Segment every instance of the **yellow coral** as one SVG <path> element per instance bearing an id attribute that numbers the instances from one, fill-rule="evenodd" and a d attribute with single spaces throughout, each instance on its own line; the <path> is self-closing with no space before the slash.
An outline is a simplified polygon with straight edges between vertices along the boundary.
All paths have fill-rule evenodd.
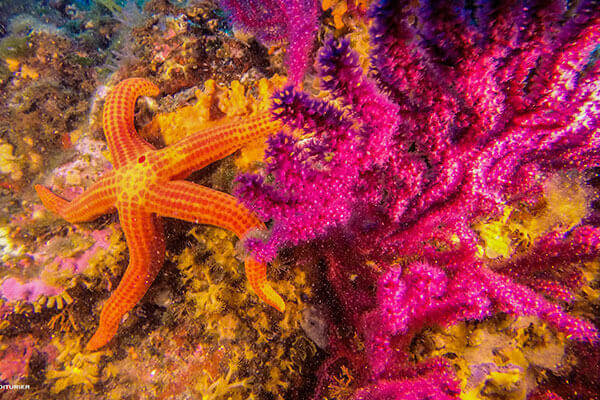
<path id="1" fill-rule="evenodd" d="M 6 58 L 5 61 L 7 63 L 8 69 L 12 72 L 17 72 L 20 66 L 20 61 L 16 59 L 12 58 Z"/>
<path id="2" fill-rule="evenodd" d="M 353 386 L 354 384 L 354 377 L 351 371 L 343 364 L 340 368 L 339 374 L 333 376 L 335 382 L 330 384 L 327 391 L 331 394 L 331 399 L 346 399 L 350 398 L 355 389 Z"/>
<path id="3" fill-rule="evenodd" d="M 193 236 L 198 242 L 205 246 L 207 250 L 211 252 L 213 258 L 216 263 L 230 269 L 231 274 L 235 278 L 239 278 L 243 276 L 240 268 L 241 264 L 237 257 L 237 253 L 233 243 L 235 242 L 235 235 L 231 232 L 220 228 L 210 227 L 202 227 L 196 226 L 188 233 Z"/>
<path id="4" fill-rule="evenodd" d="M 371 65 L 371 61 L 370 54 L 371 50 L 369 30 L 369 26 L 364 20 L 359 20 L 354 23 L 352 31 L 347 35 L 351 43 L 351 47 L 358 53 L 360 66 L 363 70 L 368 71 Z"/>
<path id="5" fill-rule="evenodd" d="M 565 337 L 561 334 L 556 334 L 544 324 L 533 317 L 525 317 L 514 320 L 510 319 L 503 320 L 497 318 L 476 324 L 460 323 L 439 332 L 425 332 L 420 340 L 431 343 L 428 348 L 420 357 L 443 356 L 452 355 L 451 359 L 461 386 L 461 400 L 481 400 L 497 397 L 516 400 L 524 400 L 530 392 L 534 390 L 542 376 L 538 371 L 551 370 L 555 374 L 561 374 L 562 363 L 565 358 Z"/>
<path id="6" fill-rule="evenodd" d="M 239 393 L 234 393 L 248 386 L 248 379 L 232 380 L 237 370 L 237 365 L 238 360 L 232 359 L 228 366 L 227 374 L 219 376 L 219 377 L 213 381 L 211 377 L 207 374 L 201 377 L 195 385 L 194 388 L 196 393 L 200 394 L 202 400 L 233 399 L 242 399 Z"/>
<path id="7" fill-rule="evenodd" d="M 42 308 L 54 308 L 58 310 L 62 310 L 66 306 L 73 303 L 73 299 L 65 290 L 61 293 L 53 296 L 42 296 L 34 302 L 34 311 L 38 313 L 42 311 Z"/>
<path id="8" fill-rule="evenodd" d="M 496 371 L 490 373 L 487 380 L 485 381 L 483 389 L 481 391 L 482 394 L 487 397 L 488 393 L 493 396 L 498 396 L 499 393 L 504 399 L 524 399 L 526 396 L 525 386 L 522 382 L 522 374 L 520 370 L 516 368 L 512 368 L 502 372 Z"/>
<path id="9" fill-rule="evenodd" d="M 10 179 L 16 181 L 22 179 L 23 173 L 19 164 L 19 158 L 14 156 L 14 150 L 13 146 L 7 143 L 2 143 L 0 140 L 0 174 L 4 174 L 9 175 Z"/>
<path id="10" fill-rule="evenodd" d="M 333 24 L 336 30 L 341 30 L 346 27 L 346 21 L 351 17 L 347 15 L 348 7 L 347 0 L 322 0 L 321 6 L 324 11 L 331 10 L 331 14 L 333 18 Z M 363 12 L 368 8 L 369 0 L 358 0 L 355 2 L 355 7 L 359 10 Z"/>
<path id="11" fill-rule="evenodd" d="M 25 247 L 16 243 L 13 238 L 13 233 L 9 226 L 2 226 L 0 229 L 0 261 L 5 262 L 14 257 L 19 257 L 25 253 Z"/>
<path id="12" fill-rule="evenodd" d="M 149 126 L 145 128 L 143 134 L 147 135 L 160 134 L 168 146 L 197 131 L 211 126 L 218 120 L 210 113 L 214 104 L 225 116 L 238 117 L 254 114 L 268 109 L 270 103 L 269 98 L 275 89 L 281 86 L 285 81 L 283 77 L 276 75 L 268 80 L 264 78 L 258 81 L 257 88 L 257 96 L 252 96 L 251 90 L 238 81 L 233 81 L 229 88 L 218 84 L 212 79 L 205 81 L 203 90 L 195 91 L 196 101 L 194 105 L 181 107 L 172 112 L 158 114 Z"/>
<path id="13" fill-rule="evenodd" d="M 193 105 L 181 107 L 172 112 L 158 114 L 142 131 L 143 136 L 155 136 L 159 134 L 168 146 L 197 131 L 214 125 L 219 119 L 212 115 L 211 111 L 215 106 L 221 115 L 241 118 L 245 116 L 268 110 L 270 105 L 270 95 L 285 83 L 285 78 L 275 75 L 269 79 L 262 78 L 252 86 L 246 86 L 238 81 L 231 82 L 230 87 L 218 85 L 211 78 L 204 83 L 204 89 L 195 91 L 196 103 Z M 239 169 L 246 170 L 254 163 L 261 160 L 264 152 L 264 139 L 244 146 L 236 160 L 236 165 Z"/>
<path id="14" fill-rule="evenodd" d="M 28 166 L 30 171 L 34 172 L 38 172 L 41 170 L 42 164 L 42 156 L 39 154 L 32 151 L 29 151 L 27 155 L 29 159 L 29 164 Z"/>
<path id="15" fill-rule="evenodd" d="M 172 112 L 157 114 L 152 121 L 141 130 L 141 135 L 146 137 L 160 135 L 167 146 L 170 145 L 197 131 L 210 126 L 210 110 L 214 101 L 214 97 L 216 90 L 216 84 L 214 80 L 210 79 L 204 82 L 204 89 L 195 91 L 196 103 L 193 105 L 181 107 Z"/>
<path id="16" fill-rule="evenodd" d="M 27 65 L 23 64 L 18 60 L 14 58 L 7 58 L 3 61 L 5 61 L 10 72 L 16 72 L 23 78 L 29 78 L 35 80 L 39 78 L 39 73 L 31 67 Z"/>
<path id="17" fill-rule="evenodd" d="M 231 82 L 230 88 L 221 93 L 218 103 L 218 108 L 228 117 L 234 117 L 246 115 L 251 112 L 251 106 L 253 102 L 252 98 L 246 96 L 246 88 L 238 81 L 236 80 Z"/>
<path id="18" fill-rule="evenodd" d="M 484 242 L 486 246 L 478 245 L 478 255 L 491 258 L 502 257 L 509 258 L 513 251 L 512 240 L 510 229 L 507 226 L 510 216 L 513 210 L 511 207 L 505 207 L 503 215 L 499 219 L 475 226 L 475 229 L 478 230 L 480 237 Z"/>
<path id="19" fill-rule="evenodd" d="M 550 178 L 547 182 L 544 189 L 545 198 L 547 203 L 547 214 L 543 220 L 538 219 L 536 228 L 542 232 L 557 225 L 561 225 L 566 232 L 580 223 L 583 218 L 588 214 L 590 207 L 590 196 L 583 177 L 577 175 L 571 176 L 561 174 L 557 174 Z M 528 230 L 533 230 L 533 225 Z"/>
<path id="20" fill-rule="evenodd" d="M 587 283 L 581 288 L 583 293 L 591 303 L 595 303 L 596 304 L 600 303 L 600 287 L 597 283 L 600 279 L 600 261 L 596 260 L 591 262 L 585 263 L 584 268 L 582 269 L 584 280 Z"/>
<path id="21" fill-rule="evenodd" d="M 343 17 L 346 12 L 348 8 L 346 2 L 347 1 L 329 0 L 322 0 L 322 9 L 325 11 L 330 9 L 333 17 L 334 23 L 335 28 L 339 30 L 344 27 Z"/>
<path id="22" fill-rule="evenodd" d="M 28 78 L 34 80 L 38 79 L 39 75 L 37 71 L 30 67 L 26 65 L 22 65 L 20 72 L 21 77 L 26 78 Z"/>
<path id="23" fill-rule="evenodd" d="M 353 10 L 358 10 L 360 13 L 364 13 L 368 8 L 370 2 L 367 0 L 362 0 L 354 1 L 352 10 L 348 12 L 348 2 L 345 0 L 323 0 L 321 6 L 324 11 L 330 10 L 331 14 L 331 19 L 330 23 L 335 31 L 335 36 L 344 35 L 350 39 L 352 49 L 358 53 L 360 65 L 363 70 L 369 70 L 370 64 L 370 37 L 369 32 L 370 20 L 361 17 Z M 317 80 L 313 81 L 316 85 Z"/>
<path id="24" fill-rule="evenodd" d="M 289 272 L 297 275 L 296 279 L 273 280 L 273 285 L 291 301 L 279 325 L 273 320 L 273 316 L 244 289 L 245 281 L 240 273 L 243 267 L 231 245 L 233 237 L 222 229 L 202 227 L 191 230 L 190 234 L 198 239 L 199 249 L 186 248 L 174 260 L 185 284 L 185 300 L 188 311 L 193 317 L 202 322 L 205 340 L 220 342 L 227 341 L 228 351 L 235 357 L 251 365 L 233 375 L 246 383 L 227 394 L 233 398 L 256 398 L 261 390 L 273 393 L 276 397 L 298 377 L 305 361 L 316 353 L 316 348 L 309 339 L 305 337 L 299 326 L 300 315 L 306 306 L 300 298 L 300 294 L 309 295 L 309 285 L 304 271 L 298 269 Z M 213 384 L 227 386 L 227 376 L 221 382 L 206 380 L 197 383 L 196 390 L 201 393 Z M 287 344 L 293 343 L 294 349 L 289 349 Z"/>
<path id="25" fill-rule="evenodd" d="M 483 222 L 475 226 L 483 243 L 478 246 L 478 256 L 493 258 L 500 257 L 509 258 L 519 246 L 527 248 L 534 241 L 551 230 L 556 229 L 566 232 L 579 224 L 589 211 L 591 196 L 582 177 L 558 174 L 549 178 L 544 187 L 544 200 L 541 208 L 536 210 L 519 210 L 506 205 L 502 217 Z"/>
<path id="26" fill-rule="evenodd" d="M 112 353 L 105 351 L 90 353 L 82 353 L 83 347 L 80 340 L 69 335 L 61 335 L 61 339 L 54 338 L 52 343 L 61 351 L 54 362 L 54 368 L 48 370 L 46 378 L 53 383 L 50 393 L 57 394 L 69 389 L 70 392 L 79 394 L 93 391 L 95 385 L 101 381 L 102 372 L 100 363 L 102 359 Z"/>

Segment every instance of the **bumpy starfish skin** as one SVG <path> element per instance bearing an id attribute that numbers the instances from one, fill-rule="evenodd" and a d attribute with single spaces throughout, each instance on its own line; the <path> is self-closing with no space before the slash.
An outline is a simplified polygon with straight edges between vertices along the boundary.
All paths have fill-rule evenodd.
<path id="1" fill-rule="evenodd" d="M 158 88 L 147 80 L 134 78 L 120 82 L 107 97 L 103 112 L 103 127 L 115 167 L 73 201 L 66 201 L 42 186 L 36 184 L 35 188 L 45 207 L 73 223 L 88 221 L 116 209 L 129 249 L 129 264 L 119 285 L 102 309 L 99 327 L 87 345 L 87 349 L 95 350 L 105 345 L 115 334 L 121 319 L 143 296 L 153 281 L 164 262 L 165 244 L 161 217 L 170 217 L 197 223 L 215 225 L 232 231 L 241 238 L 255 228 L 264 228 L 264 224 L 232 196 L 183 180 L 190 173 L 226 156 L 252 140 L 276 132 L 281 126 L 264 114 L 220 125 L 194 134 L 171 146 L 157 150 L 138 136 L 134 126 L 134 106 L 139 95 L 157 96 Z M 266 279 L 266 265 L 249 256 L 245 260 L 246 275 L 252 288 L 263 301 L 281 311 L 285 309 L 284 301 L 272 288 Z"/>

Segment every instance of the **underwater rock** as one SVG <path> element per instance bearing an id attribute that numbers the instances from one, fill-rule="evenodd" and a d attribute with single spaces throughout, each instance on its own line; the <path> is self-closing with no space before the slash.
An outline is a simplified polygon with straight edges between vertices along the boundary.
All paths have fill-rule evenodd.
<path id="1" fill-rule="evenodd" d="M 228 82 L 234 79 L 239 79 L 244 72 L 253 67 L 268 71 L 269 65 L 266 59 L 266 53 L 255 43 L 246 43 L 225 33 L 225 22 L 222 13 L 209 2 L 192 2 L 182 9 L 166 3 L 156 1 L 145 4 L 142 18 L 128 18 L 126 14 L 117 28 L 115 35 L 119 37 L 112 50 L 117 56 L 111 68 L 118 72 L 119 79 L 136 76 L 144 76 L 151 79 L 168 95 L 196 85 L 208 79 L 213 79 L 219 82 Z"/>
<path id="2" fill-rule="evenodd" d="M 56 27 L 45 25 L 30 17 L 24 17 L 13 21 L 11 34 L 0 40 L 0 58 L 8 63 L 11 74 L 6 80 L 0 99 L 0 104 L 4 111 L 0 112 L 0 128 L 4 133 L 4 139 L 14 147 L 14 155 L 19 161 L 19 166 L 27 180 L 31 180 L 40 170 L 41 163 L 46 163 L 56 157 L 55 151 L 69 148 L 71 144 L 67 134 L 83 122 L 88 110 L 88 99 L 95 86 L 95 72 L 91 66 L 82 64 L 80 60 L 88 56 L 86 52 L 78 43 L 59 31 Z M 13 180 L 18 183 L 21 179 Z M 10 178 L 15 178 L 14 173 Z"/>
<path id="3" fill-rule="evenodd" d="M 227 14 L 214 1 L 126 0 L 0 1 L 0 295 L 0 383 L 31 385 L 28 390 L 2 392 L 9 399 L 228 399 L 232 400 L 381 399 L 596 399 L 600 350 L 593 340 L 600 301 L 599 281 L 598 174 L 597 130 L 598 124 L 598 6 L 593 0 L 571 2 L 481 1 L 270 1 L 259 4 L 270 18 L 248 20 L 257 38 L 231 29 Z M 172 144 L 225 117 L 242 119 L 270 108 L 285 127 L 265 143 L 260 141 L 191 176 L 190 181 L 230 193 L 237 173 L 239 195 L 265 219 L 267 228 L 238 241 L 228 231 L 174 220 L 165 221 L 166 262 L 144 299 L 126 314 L 117 339 L 103 352 L 85 351 L 103 303 L 122 277 L 129 255 L 122 231 L 114 215 L 72 227 L 44 210 L 31 190 L 31 183 L 43 183 L 72 199 L 111 168 L 100 116 L 106 95 L 119 80 L 132 76 L 151 79 L 165 94 L 154 103 L 138 102 L 133 125 L 156 147 Z M 250 253 L 270 258 L 269 280 L 286 301 L 285 315 L 265 308 L 248 288 L 240 258 Z M 268 48 L 258 42 L 271 34 L 291 41 L 291 50 L 280 43 Z M 316 69 L 306 64 L 312 47 L 320 47 Z M 287 74 L 298 82 L 303 74 L 303 86 L 281 88 Z M 254 1 L 235 1 L 240 19 Z M 308 21 L 312 25 L 303 35 L 295 31 Z M 279 19 L 294 14 L 303 24 Z"/>
<path id="4" fill-rule="evenodd" d="M 327 322 L 321 312 L 313 306 L 311 306 L 304 310 L 302 314 L 302 318 L 300 324 L 307 336 L 321 349 L 326 349 L 329 343 L 328 334 L 328 327 Z"/>

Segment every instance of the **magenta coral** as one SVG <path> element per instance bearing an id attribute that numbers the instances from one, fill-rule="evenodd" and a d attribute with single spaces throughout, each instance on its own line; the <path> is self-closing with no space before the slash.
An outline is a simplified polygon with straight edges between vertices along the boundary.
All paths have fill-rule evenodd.
<path id="1" fill-rule="evenodd" d="M 289 44 L 287 50 L 286 61 L 290 82 L 295 85 L 301 83 L 310 61 L 310 55 L 318 26 L 318 12 L 320 8 L 320 2 L 313 0 L 270 0 L 266 1 L 248 0 L 220 0 L 221 5 L 230 13 L 235 25 L 252 33 L 265 44 L 273 44 L 288 40 Z"/>
<path id="2" fill-rule="evenodd" d="M 259 258 L 270 261 L 280 249 L 307 242 L 319 251 L 327 265 L 327 277 L 345 312 L 344 321 L 350 321 L 365 340 L 367 368 L 355 365 L 365 389 L 357 392 L 356 398 L 405 398 L 399 394 L 408 382 L 421 377 L 407 355 L 412 336 L 427 325 L 448 325 L 464 319 L 479 319 L 501 312 L 517 315 L 536 315 L 576 341 L 598 342 L 598 330 L 592 323 L 568 314 L 554 301 L 569 303 L 583 282 L 579 262 L 596 258 L 600 252 L 598 227 L 583 223 L 569 232 L 558 230 L 538 239 L 529 253 L 492 267 L 475 256 L 479 237 L 471 227 L 480 217 L 501 212 L 507 204 L 534 204 L 541 198 L 545 181 L 559 170 L 572 169 L 585 170 L 600 164 L 600 64 L 597 53 L 600 42 L 600 8 L 596 2 L 511 1 L 492 6 L 490 2 L 376 1 L 370 8 L 373 71 L 365 72 L 359 67 L 358 57 L 345 38 L 327 40 L 319 52 L 317 65 L 322 87 L 330 94 L 325 100 L 288 86 L 275 95 L 273 113 L 287 128 L 269 140 L 264 173 L 239 176 L 237 191 L 243 202 L 271 224 L 270 235 L 266 239 L 249 238 L 246 245 Z M 430 389 L 432 398 L 445 398 L 454 394 Z"/>
<path id="3" fill-rule="evenodd" d="M 552 231 L 537 240 L 533 247 L 528 253 L 510 260 L 495 268 L 495 271 L 510 276 L 515 281 L 533 287 L 552 298 L 558 299 L 568 303 L 572 302 L 574 298 L 574 291 L 580 288 L 585 282 L 581 269 L 581 263 L 595 259 L 600 251 L 600 228 L 588 225 L 584 225 L 574 229 L 567 236 L 559 230 Z"/>
<path id="4" fill-rule="evenodd" d="M 457 399 L 460 392 L 458 385 L 452 375 L 448 371 L 449 366 L 440 360 L 433 360 L 433 362 L 425 363 L 417 367 L 411 374 L 411 378 L 399 380 L 381 380 L 357 391 L 351 399 L 355 400 L 412 400 L 429 399 L 446 400 Z"/>

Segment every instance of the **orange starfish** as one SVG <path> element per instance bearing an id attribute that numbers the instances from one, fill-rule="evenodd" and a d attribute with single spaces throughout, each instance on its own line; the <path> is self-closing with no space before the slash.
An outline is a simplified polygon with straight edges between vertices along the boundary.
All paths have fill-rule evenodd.
<path id="1" fill-rule="evenodd" d="M 273 133 L 280 128 L 279 123 L 271 120 L 268 113 L 224 124 L 198 132 L 169 147 L 157 150 L 138 136 L 134 126 L 134 109 L 137 96 L 156 96 L 159 91 L 155 85 L 143 79 L 133 78 L 119 83 L 107 97 L 103 112 L 103 126 L 112 158 L 114 168 L 70 203 L 42 186 L 36 184 L 35 189 L 46 208 L 58 214 L 71 223 L 93 220 L 99 216 L 116 209 L 129 247 L 129 264 L 119 285 L 102 309 L 99 327 L 86 346 L 87 350 L 95 350 L 103 346 L 115 335 L 121 318 L 142 298 L 164 263 L 165 243 L 161 217 L 170 217 L 197 223 L 215 225 L 232 231 L 239 237 L 246 235 L 250 230 L 264 228 L 264 224 L 232 196 L 181 179 L 201 168 L 232 153 L 245 144 L 261 136 Z M 249 256 L 245 260 L 246 275 L 252 288 L 263 301 L 283 312 L 285 307 L 283 300 L 272 288 L 266 279 L 266 265 Z"/>

